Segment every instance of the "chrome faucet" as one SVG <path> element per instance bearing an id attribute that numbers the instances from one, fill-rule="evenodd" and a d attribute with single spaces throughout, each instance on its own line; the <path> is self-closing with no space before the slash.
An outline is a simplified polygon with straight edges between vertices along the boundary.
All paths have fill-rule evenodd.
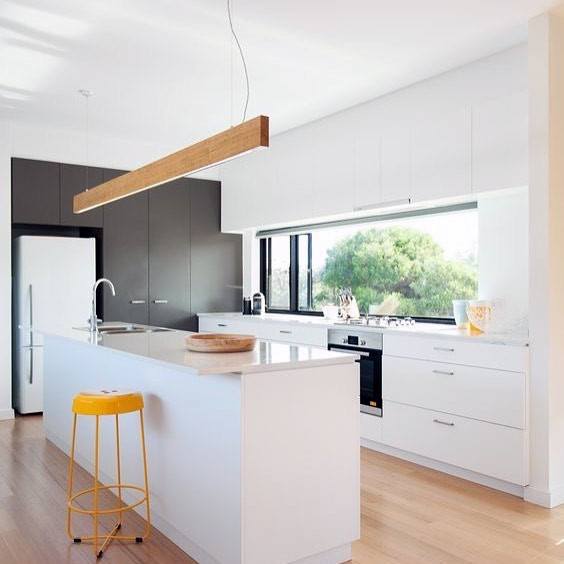
<path id="1" fill-rule="evenodd" d="M 89 320 L 89 327 L 91 333 L 97 333 L 98 329 L 98 320 L 96 312 L 97 298 L 97 289 L 100 284 L 105 283 L 109 285 L 111 291 L 113 296 L 116 295 L 114 286 L 110 279 L 102 278 L 97 280 L 93 286 L 92 293 L 92 303 L 91 316 Z"/>

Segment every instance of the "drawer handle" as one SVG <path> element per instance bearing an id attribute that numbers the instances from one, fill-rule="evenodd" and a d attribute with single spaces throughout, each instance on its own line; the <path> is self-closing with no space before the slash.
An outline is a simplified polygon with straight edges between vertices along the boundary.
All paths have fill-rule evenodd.
<path id="1" fill-rule="evenodd" d="M 442 347 L 434 347 L 435 352 L 436 351 L 447 352 L 454 352 L 455 350 L 454 348 Z"/>
<path id="2" fill-rule="evenodd" d="M 227 327 L 227 324 L 219 323 L 216 325 L 219 327 Z"/>
<path id="3" fill-rule="evenodd" d="M 455 426 L 455 423 L 453 422 L 444 421 L 439 419 L 433 419 L 433 422 L 439 424 L 448 426 L 452 427 Z"/>
<path id="4" fill-rule="evenodd" d="M 141 299 L 133 299 L 128 302 L 132 305 L 141 305 L 146 303 L 146 301 Z"/>
<path id="5" fill-rule="evenodd" d="M 155 304 L 159 305 L 162 304 L 168 304 L 168 300 L 164 299 L 154 299 L 152 303 Z"/>
<path id="6" fill-rule="evenodd" d="M 288 330 L 280 330 L 279 332 L 282 334 L 292 334 L 292 331 Z"/>
<path id="7" fill-rule="evenodd" d="M 435 370 L 431 371 L 435 374 L 445 375 L 452 376 L 454 375 L 454 371 Z"/>

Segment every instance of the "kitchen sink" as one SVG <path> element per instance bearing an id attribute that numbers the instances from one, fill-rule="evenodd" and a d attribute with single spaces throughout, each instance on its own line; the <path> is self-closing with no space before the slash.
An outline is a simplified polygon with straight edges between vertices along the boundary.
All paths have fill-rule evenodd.
<path id="1" fill-rule="evenodd" d="M 171 329 L 156 327 L 149 327 L 132 324 L 125 324 L 121 325 L 102 325 L 98 327 L 98 334 L 135 334 L 142 333 L 165 332 L 174 331 Z M 89 331 L 89 327 L 79 327 L 78 330 Z"/>
<path id="2" fill-rule="evenodd" d="M 146 327 L 130 324 L 128 325 L 120 325 L 102 326 L 98 327 L 98 332 L 104 334 L 114 334 L 137 333 L 145 333 L 150 330 Z"/>

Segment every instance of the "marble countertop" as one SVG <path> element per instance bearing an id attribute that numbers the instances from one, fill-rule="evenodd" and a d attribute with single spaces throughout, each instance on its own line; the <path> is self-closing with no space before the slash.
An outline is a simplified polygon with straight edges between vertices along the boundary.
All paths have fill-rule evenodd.
<path id="1" fill-rule="evenodd" d="M 247 373 L 352 363 L 356 357 L 352 354 L 329 351 L 321 348 L 278 342 L 272 342 L 258 339 L 254 351 L 235 353 L 199 353 L 186 350 L 184 341 L 189 332 L 172 330 L 152 332 L 148 326 L 148 332 L 120 334 L 100 333 L 97 339 L 83 328 L 53 329 L 37 331 L 41 334 L 50 337 L 62 338 L 86 345 L 98 347 L 125 354 L 144 357 L 150 361 L 176 365 L 201 374 Z M 116 322 L 103 325 L 124 325 Z"/>
<path id="2" fill-rule="evenodd" d="M 349 329 L 359 332 L 368 331 L 380 332 L 384 334 L 406 335 L 451 339 L 457 339 L 490 344 L 499 344 L 513 346 L 528 346 L 529 342 L 528 335 L 516 333 L 492 333 L 472 334 L 464 329 L 459 329 L 454 325 L 431 323 L 418 323 L 414 326 L 385 328 L 361 326 L 349 326 L 318 316 L 275 314 L 267 314 L 263 316 L 244 316 L 238 312 L 224 312 L 222 313 L 199 313 L 198 317 L 214 317 L 224 319 L 232 319 L 245 322 L 300 324 L 319 327 Z"/>

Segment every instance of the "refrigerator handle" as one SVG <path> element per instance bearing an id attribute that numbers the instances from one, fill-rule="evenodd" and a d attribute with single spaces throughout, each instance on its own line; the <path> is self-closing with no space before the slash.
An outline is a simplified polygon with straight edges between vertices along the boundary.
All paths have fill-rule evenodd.
<path id="1" fill-rule="evenodd" d="M 30 365 L 29 378 L 29 384 L 33 384 L 34 368 L 34 354 L 33 331 L 33 287 L 31 283 L 29 286 L 29 325 L 30 329 L 29 338 Z"/>

